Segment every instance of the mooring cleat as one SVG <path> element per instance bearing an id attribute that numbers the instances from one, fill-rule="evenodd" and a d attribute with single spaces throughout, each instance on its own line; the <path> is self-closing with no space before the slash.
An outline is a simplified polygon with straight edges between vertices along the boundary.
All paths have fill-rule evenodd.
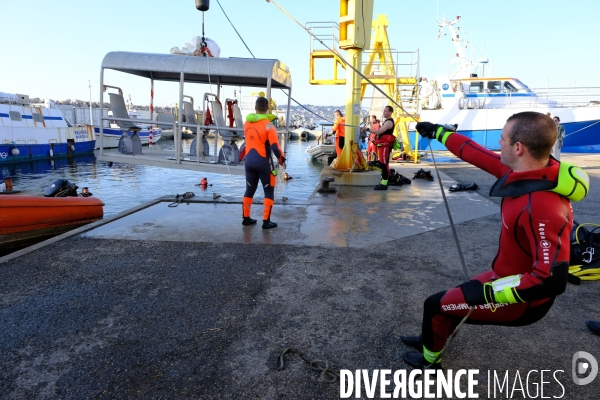
<path id="1" fill-rule="evenodd" d="M 243 217 L 242 225 L 246 226 L 254 224 L 256 224 L 257 220 L 249 217 Z"/>
<path id="2" fill-rule="evenodd" d="M 275 228 L 278 226 L 277 223 L 272 222 L 269 220 L 263 220 L 262 230 L 263 229 L 270 229 Z"/>
<path id="3" fill-rule="evenodd" d="M 441 363 L 437 363 L 433 364 L 429 363 L 424 357 L 422 353 L 418 352 L 406 352 L 403 354 L 403 358 L 406 364 L 414 368 L 419 369 L 443 369 Z"/>

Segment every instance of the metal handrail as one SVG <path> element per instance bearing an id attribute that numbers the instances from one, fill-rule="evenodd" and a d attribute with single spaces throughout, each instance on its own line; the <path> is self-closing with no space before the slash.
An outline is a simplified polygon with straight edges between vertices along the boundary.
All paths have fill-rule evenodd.
<path id="1" fill-rule="evenodd" d="M 557 106 L 560 107 L 568 107 L 593 105 L 600 103 L 600 87 L 557 87 L 551 88 L 545 87 L 547 88 L 537 88 L 531 89 L 536 95 L 542 98 L 552 99 L 557 101 Z"/>

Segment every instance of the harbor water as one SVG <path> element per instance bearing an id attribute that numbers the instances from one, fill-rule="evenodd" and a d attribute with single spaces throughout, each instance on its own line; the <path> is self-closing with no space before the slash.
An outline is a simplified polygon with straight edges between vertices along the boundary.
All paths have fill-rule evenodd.
<path id="1" fill-rule="evenodd" d="M 212 197 L 214 193 L 225 196 L 242 198 L 245 190 L 245 181 L 243 176 L 211 173 L 137 165 L 115 163 L 111 165 L 97 161 L 95 155 L 90 155 L 5 165 L 0 166 L 0 173 L 2 178 L 12 177 L 14 189 L 42 194 L 45 188 L 58 179 L 65 179 L 77 185 L 80 192 L 82 187 L 88 187 L 91 192 L 105 203 L 104 212 L 105 217 L 113 215 L 165 195 L 181 194 L 188 192 Z M 287 151 L 287 172 L 294 179 L 281 182 L 275 193 L 278 198 L 283 196 L 295 199 L 308 199 L 319 181 L 319 174 L 323 166 L 312 159 L 304 150 L 316 141 L 289 141 Z M 174 145 L 173 140 L 161 140 L 155 146 L 167 151 L 172 150 Z M 203 177 L 207 178 L 209 185 L 204 192 L 198 184 Z M 259 187 L 255 196 L 257 200 L 262 199 L 262 191 Z M 184 149 L 190 145 L 191 139 L 183 140 Z"/>

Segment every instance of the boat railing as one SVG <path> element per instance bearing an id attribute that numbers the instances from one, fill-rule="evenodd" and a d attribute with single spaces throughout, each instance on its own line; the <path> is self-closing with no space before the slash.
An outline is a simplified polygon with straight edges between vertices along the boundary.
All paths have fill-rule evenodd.
<path id="1" fill-rule="evenodd" d="M 562 87 L 550 88 L 546 88 L 535 88 L 531 90 L 539 97 L 556 101 L 558 107 L 571 107 L 594 106 L 600 106 L 600 87 Z"/>
<path id="2" fill-rule="evenodd" d="M 212 125 L 197 124 L 185 123 L 181 123 L 179 126 L 189 128 L 198 128 L 198 127 L 202 130 L 223 130 L 239 132 L 244 132 L 244 130 L 241 126 L 240 128 L 234 127 L 227 127 Z M 157 125 L 168 126 L 172 128 L 174 124 L 179 125 L 175 120 L 175 122 L 155 121 L 144 119 L 136 119 L 135 123 L 145 123 Z M 120 118 L 115 118 L 111 117 L 111 120 L 118 121 L 125 121 L 123 122 L 131 121 L 130 119 Z"/>
<path id="3" fill-rule="evenodd" d="M 327 50 L 324 45 L 334 50 L 339 48 L 340 27 L 338 23 L 332 21 L 330 22 L 309 22 L 305 24 L 306 28 L 312 33 L 311 39 L 310 50 L 311 53 L 318 50 Z"/>

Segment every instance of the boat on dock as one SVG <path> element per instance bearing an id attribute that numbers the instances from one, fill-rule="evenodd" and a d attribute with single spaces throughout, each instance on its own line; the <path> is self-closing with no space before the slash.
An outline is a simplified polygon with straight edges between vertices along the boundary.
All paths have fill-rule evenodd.
<path id="1" fill-rule="evenodd" d="M 453 26 L 460 22 L 460 16 L 451 21 L 443 20 L 437 24 L 441 30 L 447 27 L 450 31 L 457 53 L 458 66 L 455 73 L 437 77 L 429 82 L 425 79 L 420 82 L 418 99 L 420 120 L 441 123 L 457 124 L 460 132 L 487 148 L 493 150 L 500 150 L 498 142 L 503 127 L 508 117 L 515 113 L 526 111 L 533 111 L 558 116 L 565 129 L 566 136 L 562 148 L 562 152 L 587 153 L 600 152 L 600 88 L 557 88 L 531 89 L 518 78 L 507 76 L 478 77 L 477 67 L 487 64 L 487 59 L 481 59 L 477 62 L 467 59 L 463 45 Z M 435 140 L 432 144 L 434 150 L 442 150 L 445 148 Z M 426 150 L 427 141 L 420 141 L 419 149 Z M 411 123 L 410 128 L 413 132 L 415 123 Z"/>
<path id="2" fill-rule="evenodd" d="M 67 120 L 52 100 L 47 100 L 42 104 L 31 104 L 28 95 L 6 93 L 0 92 L 0 164 L 41 159 L 47 159 L 93 153 L 95 141 L 91 125 L 74 125 Z"/>

